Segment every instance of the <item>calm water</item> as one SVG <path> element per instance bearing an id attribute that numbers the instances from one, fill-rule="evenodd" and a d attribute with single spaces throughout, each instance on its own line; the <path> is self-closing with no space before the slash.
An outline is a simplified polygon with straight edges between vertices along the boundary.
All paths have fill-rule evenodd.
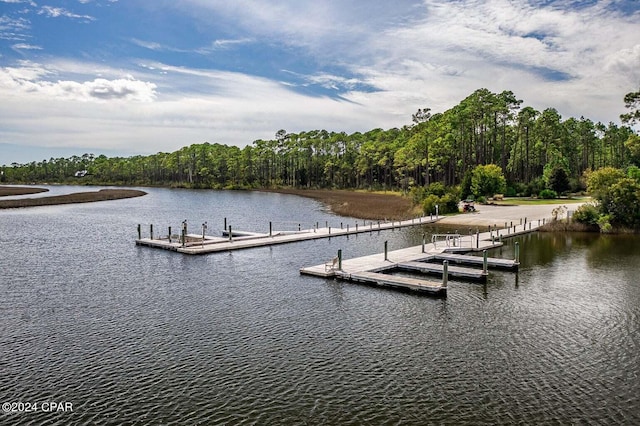
<path id="1" fill-rule="evenodd" d="M 342 248 L 345 258 L 381 252 L 386 239 L 391 250 L 419 244 L 425 228 L 390 231 L 193 257 L 135 246 L 136 225 L 153 223 L 159 230 L 187 219 L 195 233 L 206 220 L 211 234 L 222 228 L 225 216 L 235 229 L 267 232 L 269 220 L 284 226 L 327 221 L 333 226 L 355 221 L 327 214 L 317 202 L 283 194 L 149 189 L 146 197 L 103 203 L 0 211 L 0 402 L 70 402 L 74 412 L 42 412 L 0 414 L 0 424 L 417 424 L 640 424 L 640 237 L 606 237 L 590 235 L 535 234 L 520 239 L 523 260 L 519 274 L 493 273 L 487 285 L 451 281 L 446 300 L 299 275 L 298 268 L 324 262 Z M 513 257 L 512 243 L 490 255 Z M 79 190 L 71 187 L 55 187 L 56 193 Z"/>

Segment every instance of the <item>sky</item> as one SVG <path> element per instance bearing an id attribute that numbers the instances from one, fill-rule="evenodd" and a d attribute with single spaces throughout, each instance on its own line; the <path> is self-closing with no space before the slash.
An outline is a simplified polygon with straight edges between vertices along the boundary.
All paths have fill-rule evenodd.
<path id="1" fill-rule="evenodd" d="M 619 115 L 625 112 L 623 95 L 640 90 L 640 2 L 636 0 L 581 1 L 437 0 L 60 0 L 0 0 L 0 166 L 89 153 L 125 156 L 171 152 L 191 144 L 207 142 L 243 147 L 258 139 L 273 139 L 278 130 L 297 132 L 319 129 L 349 133 L 411 125 L 411 114 L 427 106 L 433 112 L 444 112 L 478 89 L 485 88 L 497 93 L 510 89 L 524 104 L 539 109 L 556 108 L 564 119 L 583 116 L 594 121 L 620 123 Z"/>

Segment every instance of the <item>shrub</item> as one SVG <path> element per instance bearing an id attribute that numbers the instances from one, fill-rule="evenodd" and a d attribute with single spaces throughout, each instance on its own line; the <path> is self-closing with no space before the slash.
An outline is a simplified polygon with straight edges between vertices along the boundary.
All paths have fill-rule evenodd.
<path id="1" fill-rule="evenodd" d="M 545 190 L 540 191 L 539 196 L 540 198 L 545 199 L 554 199 L 558 197 L 558 195 L 556 191 L 548 189 L 543 189 Z"/>
<path id="2" fill-rule="evenodd" d="M 440 203 L 439 202 L 439 198 L 435 195 L 431 194 L 426 197 L 422 202 L 422 206 L 423 210 L 426 215 L 433 214 L 435 214 L 435 206 Z"/>
<path id="3" fill-rule="evenodd" d="M 545 185 L 544 180 L 540 177 L 539 177 L 535 179 L 528 183 L 526 190 L 524 194 L 526 196 L 532 196 L 535 194 L 537 194 L 544 189 L 545 189 Z"/>
<path id="4" fill-rule="evenodd" d="M 602 215 L 598 220 L 598 224 L 602 233 L 610 233 L 614 230 L 610 222 L 612 216 L 608 215 Z"/>
<path id="5" fill-rule="evenodd" d="M 503 193 L 506 188 L 506 180 L 500 167 L 494 164 L 488 164 L 486 165 L 480 165 L 475 168 L 474 169 L 471 176 L 471 191 L 476 197 L 481 196 L 490 196 L 496 193 Z"/>
<path id="6" fill-rule="evenodd" d="M 458 205 L 460 200 L 455 194 L 450 192 L 440 197 L 433 194 L 428 195 L 422 202 L 422 207 L 425 214 L 431 214 L 436 212 L 435 206 L 438 205 L 438 212 L 441 214 L 456 213 L 460 211 Z"/>
<path id="7" fill-rule="evenodd" d="M 595 205 L 591 204 L 583 204 L 574 212 L 573 216 L 573 220 L 588 225 L 597 225 L 600 217 L 599 211 Z"/>
<path id="8" fill-rule="evenodd" d="M 443 183 L 441 182 L 433 182 L 428 186 L 427 190 L 427 194 L 432 194 L 441 197 L 445 195 L 447 191 Z"/>
<path id="9" fill-rule="evenodd" d="M 514 187 L 510 186 L 506 189 L 505 196 L 510 197 L 515 197 L 517 194 L 516 190 Z"/>

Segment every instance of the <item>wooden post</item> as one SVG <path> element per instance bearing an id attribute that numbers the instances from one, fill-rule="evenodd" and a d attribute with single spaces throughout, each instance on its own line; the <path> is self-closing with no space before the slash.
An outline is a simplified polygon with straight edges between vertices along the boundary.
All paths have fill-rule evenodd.
<path id="1" fill-rule="evenodd" d="M 355 228 L 357 234 L 358 231 L 358 224 L 356 221 Z"/>
<path id="2" fill-rule="evenodd" d="M 270 220 L 269 225 L 269 237 L 272 237 L 272 223 Z"/>
<path id="3" fill-rule="evenodd" d="M 340 228 L 343 229 L 343 222 L 340 223 Z"/>
<path id="4" fill-rule="evenodd" d="M 141 237 L 141 224 L 138 224 L 137 228 L 138 234 L 138 238 L 140 241 Z"/>
<path id="5" fill-rule="evenodd" d="M 184 247 L 185 247 L 186 239 L 186 232 L 184 226 L 181 231 L 181 246 Z"/>
<path id="6" fill-rule="evenodd" d="M 229 241 L 231 242 L 233 241 L 232 234 L 232 228 L 230 224 L 228 227 Z"/>
<path id="7" fill-rule="evenodd" d="M 348 223 L 346 228 L 347 234 L 349 233 L 349 229 L 350 227 Z M 357 223 L 356 226 L 357 228 Z"/>
<path id="8" fill-rule="evenodd" d="M 225 216 L 224 221 L 224 229 L 226 232 L 227 228 L 227 219 Z"/>
<path id="9" fill-rule="evenodd" d="M 301 224 L 298 224 L 298 230 L 300 233 L 301 229 Z"/>
<path id="10" fill-rule="evenodd" d="M 450 263 L 446 260 L 444 260 L 443 263 L 443 270 L 442 287 L 447 287 L 448 281 L 448 263 Z"/>
<path id="11" fill-rule="evenodd" d="M 150 239 L 153 240 L 153 224 L 150 224 Z"/>
<path id="12" fill-rule="evenodd" d="M 483 250 L 483 269 L 482 273 L 483 275 L 487 275 L 488 273 L 488 260 L 487 249 Z"/>
<path id="13" fill-rule="evenodd" d="M 331 235 L 331 228 L 329 225 L 328 230 L 328 234 Z"/>
<path id="14" fill-rule="evenodd" d="M 477 229 L 476 236 L 476 248 L 479 248 L 479 232 Z"/>
<path id="15" fill-rule="evenodd" d="M 422 251 L 420 252 L 425 253 L 425 245 L 426 235 L 424 232 L 422 235 Z"/>
<path id="16" fill-rule="evenodd" d="M 342 249 L 339 249 L 338 252 L 338 270 L 342 271 Z"/>
<path id="17" fill-rule="evenodd" d="M 515 242 L 515 263 L 519 265 L 520 263 L 520 252 L 519 243 L 517 242 Z"/>
<path id="18" fill-rule="evenodd" d="M 169 243 L 171 243 L 172 229 L 172 228 L 170 225 L 168 228 L 168 237 Z"/>
<path id="19" fill-rule="evenodd" d="M 387 261 L 388 259 L 388 241 L 385 241 L 384 244 L 384 260 Z"/>

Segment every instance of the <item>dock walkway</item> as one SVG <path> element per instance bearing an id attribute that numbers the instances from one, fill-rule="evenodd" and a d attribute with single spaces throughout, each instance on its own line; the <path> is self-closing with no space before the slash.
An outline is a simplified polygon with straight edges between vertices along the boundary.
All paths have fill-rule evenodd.
<path id="1" fill-rule="evenodd" d="M 187 234 L 184 245 L 178 236 L 165 236 L 158 238 L 136 238 L 136 245 L 144 246 L 173 251 L 185 254 L 203 254 L 259 247 L 325 238 L 359 234 L 415 226 L 437 222 L 439 217 L 425 216 L 402 221 L 382 222 L 367 221 L 363 224 L 348 225 L 337 228 L 328 226 L 323 228 L 317 227 L 310 229 L 302 229 L 298 231 L 274 231 L 270 233 L 260 233 L 232 230 L 231 237 L 226 229 L 221 232 L 227 237 L 218 237 L 206 235 Z"/>
<path id="2" fill-rule="evenodd" d="M 365 282 L 376 285 L 398 288 L 436 295 L 446 295 L 448 276 L 466 279 L 485 281 L 487 274 L 484 268 L 484 257 L 465 255 L 459 252 L 480 252 L 503 246 L 501 240 L 536 231 L 540 224 L 526 223 L 503 229 L 452 238 L 447 238 L 445 242 L 434 240 L 430 244 L 424 243 L 420 245 L 392 251 L 349 259 L 334 259 L 319 265 L 301 268 L 301 274 L 359 282 Z M 516 249 L 516 259 L 508 259 L 486 258 L 486 267 L 517 270 L 519 263 L 519 255 Z M 395 270 L 410 270 L 418 273 L 437 274 L 442 275 L 442 283 L 389 274 Z M 449 266 L 449 262 L 476 266 L 481 265 L 483 270 Z M 443 276 L 446 262 L 447 275 Z M 439 264 L 428 263 L 443 261 Z"/>

